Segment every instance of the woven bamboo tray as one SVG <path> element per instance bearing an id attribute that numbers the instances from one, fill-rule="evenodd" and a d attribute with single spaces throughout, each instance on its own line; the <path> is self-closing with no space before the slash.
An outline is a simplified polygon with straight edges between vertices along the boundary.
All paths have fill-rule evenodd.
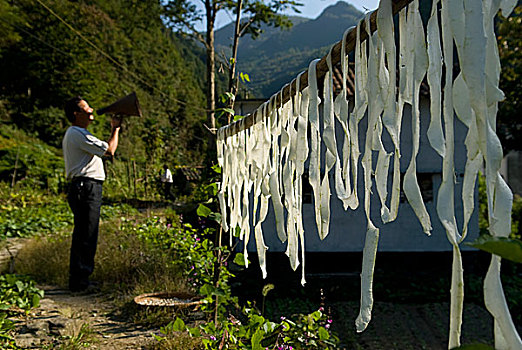
<path id="1" fill-rule="evenodd" d="M 174 306 L 179 308 L 195 306 L 202 304 L 204 302 L 200 296 L 194 296 L 193 294 L 180 292 L 159 292 L 157 293 L 148 293 L 137 296 L 134 299 L 135 303 L 145 306 L 165 306 L 170 307 Z"/>

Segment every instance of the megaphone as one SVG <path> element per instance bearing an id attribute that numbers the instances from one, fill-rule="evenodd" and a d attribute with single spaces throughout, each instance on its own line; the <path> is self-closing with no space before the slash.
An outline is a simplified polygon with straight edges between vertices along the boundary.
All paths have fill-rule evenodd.
<path id="1" fill-rule="evenodd" d="M 97 110 L 97 115 L 102 115 L 108 113 L 121 116 L 137 116 L 141 117 L 142 115 L 138 100 L 135 92 L 132 93 L 120 99 L 108 106 Z"/>

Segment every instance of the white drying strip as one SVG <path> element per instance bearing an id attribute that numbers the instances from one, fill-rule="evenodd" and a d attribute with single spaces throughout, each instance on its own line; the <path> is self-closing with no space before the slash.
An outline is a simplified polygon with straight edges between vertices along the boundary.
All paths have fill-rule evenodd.
<path id="1" fill-rule="evenodd" d="M 493 23 L 494 16 L 500 10 L 508 17 L 516 4 L 517 0 L 432 0 L 432 11 L 425 30 L 418 9 L 418 0 L 413 1 L 399 13 L 399 60 L 397 68 L 392 6 L 392 0 L 381 0 L 377 15 L 377 32 L 369 36 L 367 45 L 361 41 L 361 30 L 371 33 L 369 15 L 354 29 L 345 32 L 341 48 L 342 92 L 334 99 L 331 50 L 326 59 L 328 70 L 324 80 L 323 97 L 319 97 L 316 70 L 318 60 L 311 61 L 308 72 L 308 86 L 303 89 L 299 86 L 301 75 L 296 78 L 295 90 L 290 84 L 291 99 L 282 104 L 282 90 L 255 112 L 254 125 L 248 129 L 239 123 L 239 132 L 228 136 L 226 127 L 219 130 L 217 144 L 219 165 L 223 168 L 223 178 L 218 196 L 222 213 L 222 226 L 225 231 L 238 232 L 246 247 L 253 226 L 262 277 L 266 277 L 266 250 L 261 225 L 267 217 L 269 198 L 274 208 L 277 235 L 282 242 L 287 242 L 287 254 L 294 271 L 301 262 L 304 285 L 304 251 L 305 247 L 302 211 L 302 177 L 305 172 L 305 160 L 309 162 L 309 180 L 313 190 L 317 232 L 322 240 L 328 235 L 330 216 L 330 171 L 334 169 L 334 188 L 345 209 L 356 209 L 360 203 L 357 188 L 359 163 L 364 169 L 364 207 L 367 223 L 361 278 L 361 309 L 356 321 L 356 331 L 363 331 L 370 321 L 373 301 L 372 286 L 379 231 L 370 218 L 370 196 L 374 177 L 381 204 L 381 220 L 383 224 L 396 220 L 398 211 L 400 191 L 400 137 L 404 106 L 410 104 L 412 112 L 412 154 L 404 177 L 403 190 L 425 233 L 430 234 L 431 220 L 422 199 L 416 175 L 416 158 L 419 150 L 420 128 L 420 84 L 426 76 L 430 90 L 430 122 L 427 133 L 430 145 L 442 159 L 442 179 L 437 198 L 437 213 L 453 249 L 449 348 L 459 347 L 464 294 L 462 262 L 459 246 L 466 236 L 470 218 L 474 209 L 474 190 L 479 169 L 485 164 L 490 232 L 494 236 L 505 237 L 510 233 L 512 194 L 499 173 L 502 149 L 495 131 L 497 106 L 504 96 L 498 87 L 500 68 Z M 500 257 L 493 256 L 484 284 L 485 303 L 495 320 L 495 347 L 499 349 L 522 349 L 522 343 L 509 313 L 500 280 Z M 454 111 L 468 130 L 465 142 L 467 153 L 462 196 L 464 221 L 459 233 L 455 217 Z M 355 79 L 353 107 L 350 112 L 346 82 L 349 66 L 345 48 L 347 35 L 352 30 L 356 31 L 355 56 Z M 363 156 L 360 161 L 359 122 L 367 116 L 367 126 Z M 393 142 L 393 152 L 387 152 L 382 141 L 384 130 Z M 455 78 L 453 73 L 454 43 L 461 71 Z M 338 148 L 335 131 L 337 122 L 342 128 L 342 146 Z M 254 212 L 249 214 L 248 201 L 253 196 Z M 392 176 L 391 194 L 387 194 L 390 171 Z M 372 163 L 373 151 L 378 155 L 375 168 Z M 400 73 L 396 94 L 396 70 Z"/>

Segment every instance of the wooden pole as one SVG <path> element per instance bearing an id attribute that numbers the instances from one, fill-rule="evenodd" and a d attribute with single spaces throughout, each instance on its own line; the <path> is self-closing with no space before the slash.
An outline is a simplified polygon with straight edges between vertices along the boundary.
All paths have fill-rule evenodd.
<path id="1" fill-rule="evenodd" d="M 254 113 L 248 115 L 244 118 L 223 127 L 221 129 L 225 137 L 231 136 L 243 130 L 250 128 L 254 123 Z M 347 54 L 354 50 L 356 42 L 356 27 L 353 27 L 346 37 L 346 54 Z M 321 58 L 316 67 L 316 72 L 318 81 L 324 78 L 328 70 L 326 59 L 326 55 Z M 342 40 L 334 45 L 332 49 L 332 63 L 335 67 L 341 60 L 341 50 Z M 290 86 L 294 85 L 292 91 L 296 91 L 296 77 L 291 82 L 282 89 L 282 105 L 290 100 Z M 393 16 L 414 0 L 392 0 Z M 377 30 L 376 20 L 377 18 L 377 9 L 370 14 L 370 28 L 372 33 Z M 300 78 L 300 91 L 301 91 L 308 86 L 308 71 L 305 71 Z M 365 41 L 368 37 L 368 34 L 365 30 L 365 26 L 361 24 L 360 33 L 361 41 Z M 360 22 L 364 22 L 363 18 Z"/>
<path id="2" fill-rule="evenodd" d="M 132 164 L 133 162 L 133 174 L 134 192 L 134 196 L 136 200 L 137 198 L 137 191 L 136 174 L 136 163 L 134 159 L 133 158 Z"/>
<path id="3" fill-rule="evenodd" d="M 18 164 L 19 159 L 20 147 L 20 145 L 17 150 L 17 153 L 14 167 L 13 176 L 12 174 L 11 191 L 13 187 L 14 189 L 14 187 L 16 180 L 16 176 Z"/>

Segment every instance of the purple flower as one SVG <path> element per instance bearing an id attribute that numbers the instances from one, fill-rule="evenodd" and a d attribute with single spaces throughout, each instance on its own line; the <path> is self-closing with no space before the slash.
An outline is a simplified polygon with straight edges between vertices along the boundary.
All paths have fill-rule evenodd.
<path id="1" fill-rule="evenodd" d="M 167 229 L 168 228 L 172 227 L 171 223 L 168 223 L 167 225 Z"/>
<path id="2" fill-rule="evenodd" d="M 327 329 L 331 328 L 330 327 L 330 324 L 326 324 L 325 327 Z"/>
<path id="3" fill-rule="evenodd" d="M 200 241 L 200 238 L 196 238 L 196 241 Z"/>
<path id="4" fill-rule="evenodd" d="M 333 321 L 332 319 L 328 319 L 327 321 L 330 325 Z"/>
<path id="5" fill-rule="evenodd" d="M 286 317 L 285 316 L 281 316 L 280 318 L 282 321 L 286 319 Z"/>
<path id="6" fill-rule="evenodd" d="M 319 307 L 319 311 L 322 311 L 320 312 L 324 311 L 324 307 L 320 306 L 322 307 Z"/>
<path id="7" fill-rule="evenodd" d="M 212 335 L 210 337 L 211 340 L 215 341 L 216 339 L 216 337 Z"/>
<path id="8" fill-rule="evenodd" d="M 192 264 L 191 269 L 194 269 L 196 267 L 193 265 Z"/>

